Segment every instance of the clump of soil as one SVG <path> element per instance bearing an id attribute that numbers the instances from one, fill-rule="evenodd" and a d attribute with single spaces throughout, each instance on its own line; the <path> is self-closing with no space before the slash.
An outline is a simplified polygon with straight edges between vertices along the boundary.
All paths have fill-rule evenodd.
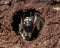
<path id="1" fill-rule="evenodd" d="M 45 0 L 47 1 L 43 0 L 1 0 L 0 3 L 0 48 L 60 48 L 60 1 L 56 0 L 52 1 L 53 0 Z M 35 40 L 27 41 L 28 40 L 23 40 L 20 35 L 17 34 L 19 27 L 18 29 L 19 26 L 16 27 L 18 28 L 14 28 L 18 30 L 14 30 L 12 23 L 14 22 L 13 17 L 18 13 L 17 17 L 18 15 L 19 16 L 23 13 L 19 12 L 22 11 L 24 12 L 30 9 L 34 9 L 40 13 L 40 17 L 42 17 L 43 18 L 45 22 L 43 27 L 39 33 L 39 34 Z M 17 20 L 14 20 L 18 22 L 15 23 L 15 26 L 18 25 L 16 23 L 18 23 L 19 25 L 18 19 L 18 17 Z M 35 35 L 34 33 L 33 35 Z"/>

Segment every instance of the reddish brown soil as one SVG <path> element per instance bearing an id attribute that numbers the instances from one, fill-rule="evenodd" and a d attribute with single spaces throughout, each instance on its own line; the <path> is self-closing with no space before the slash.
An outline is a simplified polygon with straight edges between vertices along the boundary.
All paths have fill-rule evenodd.
<path id="1" fill-rule="evenodd" d="M 60 7 L 60 4 L 55 4 L 51 5 L 52 1 L 50 0 L 45 0 L 47 1 L 43 0 L 20 0 L 22 1 L 18 0 L 0 0 L 0 48 L 60 48 L 60 11 L 57 11 L 52 8 L 56 7 Z M 13 31 L 13 28 L 11 24 L 12 24 L 13 20 L 14 13 L 15 15 L 17 11 L 24 10 L 24 11 L 28 9 L 34 9 L 40 12 L 41 13 L 41 17 L 45 20 L 45 23 L 41 31 L 40 32 L 39 36 L 34 40 L 30 41 L 24 40 L 18 35 L 17 35 L 15 31 Z"/>

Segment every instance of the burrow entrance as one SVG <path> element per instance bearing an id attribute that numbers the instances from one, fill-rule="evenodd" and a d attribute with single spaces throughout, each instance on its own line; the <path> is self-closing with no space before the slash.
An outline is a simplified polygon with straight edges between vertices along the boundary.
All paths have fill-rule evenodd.
<path id="1" fill-rule="evenodd" d="M 21 18 L 29 16 L 27 17 L 31 16 L 29 15 L 34 16 L 35 13 L 41 14 L 39 12 L 34 9 L 29 9 L 25 11 L 21 10 L 20 10 L 14 14 L 13 19 L 12 25 L 13 31 L 15 31 L 19 36 L 18 31 L 19 33 L 19 25 L 21 21 Z M 35 27 L 34 32 L 33 31 L 32 36 L 30 40 L 28 41 L 31 41 L 37 39 L 38 36 L 40 31 L 36 29 L 38 28 Z M 41 26 L 41 28 L 42 28 L 42 27 Z"/>

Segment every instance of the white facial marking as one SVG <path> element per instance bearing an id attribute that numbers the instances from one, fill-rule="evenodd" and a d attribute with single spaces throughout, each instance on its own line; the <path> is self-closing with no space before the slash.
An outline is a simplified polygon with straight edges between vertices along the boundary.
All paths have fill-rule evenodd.
<path id="1" fill-rule="evenodd" d="M 24 40 L 25 38 L 25 36 L 23 34 L 21 35 Z"/>
<path id="2" fill-rule="evenodd" d="M 31 21 L 33 20 L 28 17 L 26 17 L 24 21 Z"/>

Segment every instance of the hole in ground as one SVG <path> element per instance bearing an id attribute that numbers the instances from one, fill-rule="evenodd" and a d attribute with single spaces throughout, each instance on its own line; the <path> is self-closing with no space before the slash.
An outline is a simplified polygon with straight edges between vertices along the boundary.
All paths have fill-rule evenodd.
<path id="1" fill-rule="evenodd" d="M 40 14 L 40 12 L 39 12 L 34 9 L 30 9 L 24 12 L 23 10 L 21 10 L 19 11 L 14 14 L 13 19 L 12 25 L 13 31 L 14 31 L 19 35 L 21 34 L 18 34 L 19 30 L 19 25 L 21 21 L 21 17 L 23 20 L 23 18 L 31 16 L 35 16 L 35 12 L 36 13 Z M 31 39 L 28 41 L 31 41 L 37 39 L 38 36 L 40 31 L 36 29 L 38 28 L 36 26 L 34 30 L 35 31 L 33 31 Z M 41 29 L 42 27 L 44 25 L 41 25 Z M 40 16 L 40 15 L 39 14 L 39 16 Z"/>
<path id="2" fill-rule="evenodd" d="M 15 31 L 17 33 L 19 30 L 19 25 L 21 21 L 21 18 L 24 18 L 28 16 L 29 17 L 31 13 L 31 16 L 34 16 L 34 13 L 37 12 L 39 12 L 34 9 L 30 9 L 28 10 L 25 12 L 22 11 L 24 10 L 20 10 L 14 14 L 13 19 L 13 21 L 11 25 L 13 27 L 13 31 Z"/>

